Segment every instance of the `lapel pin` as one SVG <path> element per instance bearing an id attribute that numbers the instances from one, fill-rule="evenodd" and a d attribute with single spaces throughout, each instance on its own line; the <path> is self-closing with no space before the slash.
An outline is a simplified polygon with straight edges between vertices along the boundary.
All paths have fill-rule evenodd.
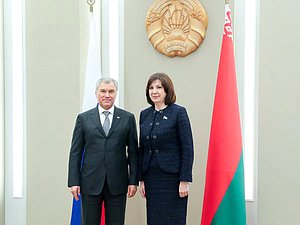
<path id="1" fill-rule="evenodd" d="M 163 119 L 167 120 L 168 118 L 169 117 L 163 116 Z"/>
<path id="2" fill-rule="evenodd" d="M 120 116 L 117 116 L 117 119 L 120 119 Z"/>

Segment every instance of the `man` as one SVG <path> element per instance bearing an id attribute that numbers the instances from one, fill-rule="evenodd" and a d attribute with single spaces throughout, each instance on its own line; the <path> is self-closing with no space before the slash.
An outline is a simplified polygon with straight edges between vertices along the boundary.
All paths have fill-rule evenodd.
<path id="1" fill-rule="evenodd" d="M 124 225 L 126 200 L 126 192 L 128 197 L 133 197 L 136 193 L 138 181 L 137 176 L 138 165 L 137 152 L 137 136 L 135 118 L 133 114 L 125 111 L 114 106 L 118 87 L 117 83 L 114 79 L 108 78 L 101 78 L 97 83 L 95 92 L 98 102 L 97 107 L 78 115 L 73 135 L 69 159 L 69 167 L 68 184 L 75 199 L 78 200 L 78 195 L 81 194 L 82 198 L 83 221 L 85 225 L 99 225 L 101 221 L 101 208 L 103 200 L 105 207 L 105 215 L 106 225 Z"/>

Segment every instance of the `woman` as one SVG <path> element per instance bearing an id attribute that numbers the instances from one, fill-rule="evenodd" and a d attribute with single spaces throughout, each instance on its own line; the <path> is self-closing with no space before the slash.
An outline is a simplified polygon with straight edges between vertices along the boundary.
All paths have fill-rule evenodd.
<path id="1" fill-rule="evenodd" d="M 140 184 L 140 192 L 142 197 L 146 198 L 147 216 L 147 225 L 186 225 L 187 203 L 189 191 L 189 182 L 192 182 L 193 148 L 193 142 L 191 128 L 187 112 L 184 107 L 175 104 L 176 98 L 173 83 L 169 76 L 163 73 L 155 73 L 149 79 L 146 88 L 146 94 L 147 100 L 151 107 L 147 108 L 140 113 L 140 137 L 139 160 L 140 166 L 139 170 Z"/>

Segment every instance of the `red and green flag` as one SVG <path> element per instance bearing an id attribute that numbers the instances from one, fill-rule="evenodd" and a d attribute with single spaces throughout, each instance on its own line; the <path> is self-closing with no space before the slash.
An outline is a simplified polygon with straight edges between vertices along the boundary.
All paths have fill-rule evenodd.
<path id="1" fill-rule="evenodd" d="M 213 111 L 210 138 L 207 163 L 205 188 L 202 214 L 201 225 L 246 225 L 245 195 L 244 192 L 244 173 L 241 131 L 235 70 L 233 40 L 232 23 L 230 9 L 228 3 L 225 6 L 225 20 L 219 67 Z"/>

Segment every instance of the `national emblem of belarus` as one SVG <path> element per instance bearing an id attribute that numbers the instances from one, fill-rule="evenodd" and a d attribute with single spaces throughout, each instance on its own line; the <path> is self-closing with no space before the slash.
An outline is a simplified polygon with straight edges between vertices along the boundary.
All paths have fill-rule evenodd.
<path id="1" fill-rule="evenodd" d="M 198 0 L 156 0 L 148 11 L 146 18 L 146 27 L 148 38 L 156 50 L 170 57 L 174 57 L 176 56 L 183 57 L 196 50 L 203 41 L 204 40 L 208 22 L 208 18 L 204 8 Z"/>

